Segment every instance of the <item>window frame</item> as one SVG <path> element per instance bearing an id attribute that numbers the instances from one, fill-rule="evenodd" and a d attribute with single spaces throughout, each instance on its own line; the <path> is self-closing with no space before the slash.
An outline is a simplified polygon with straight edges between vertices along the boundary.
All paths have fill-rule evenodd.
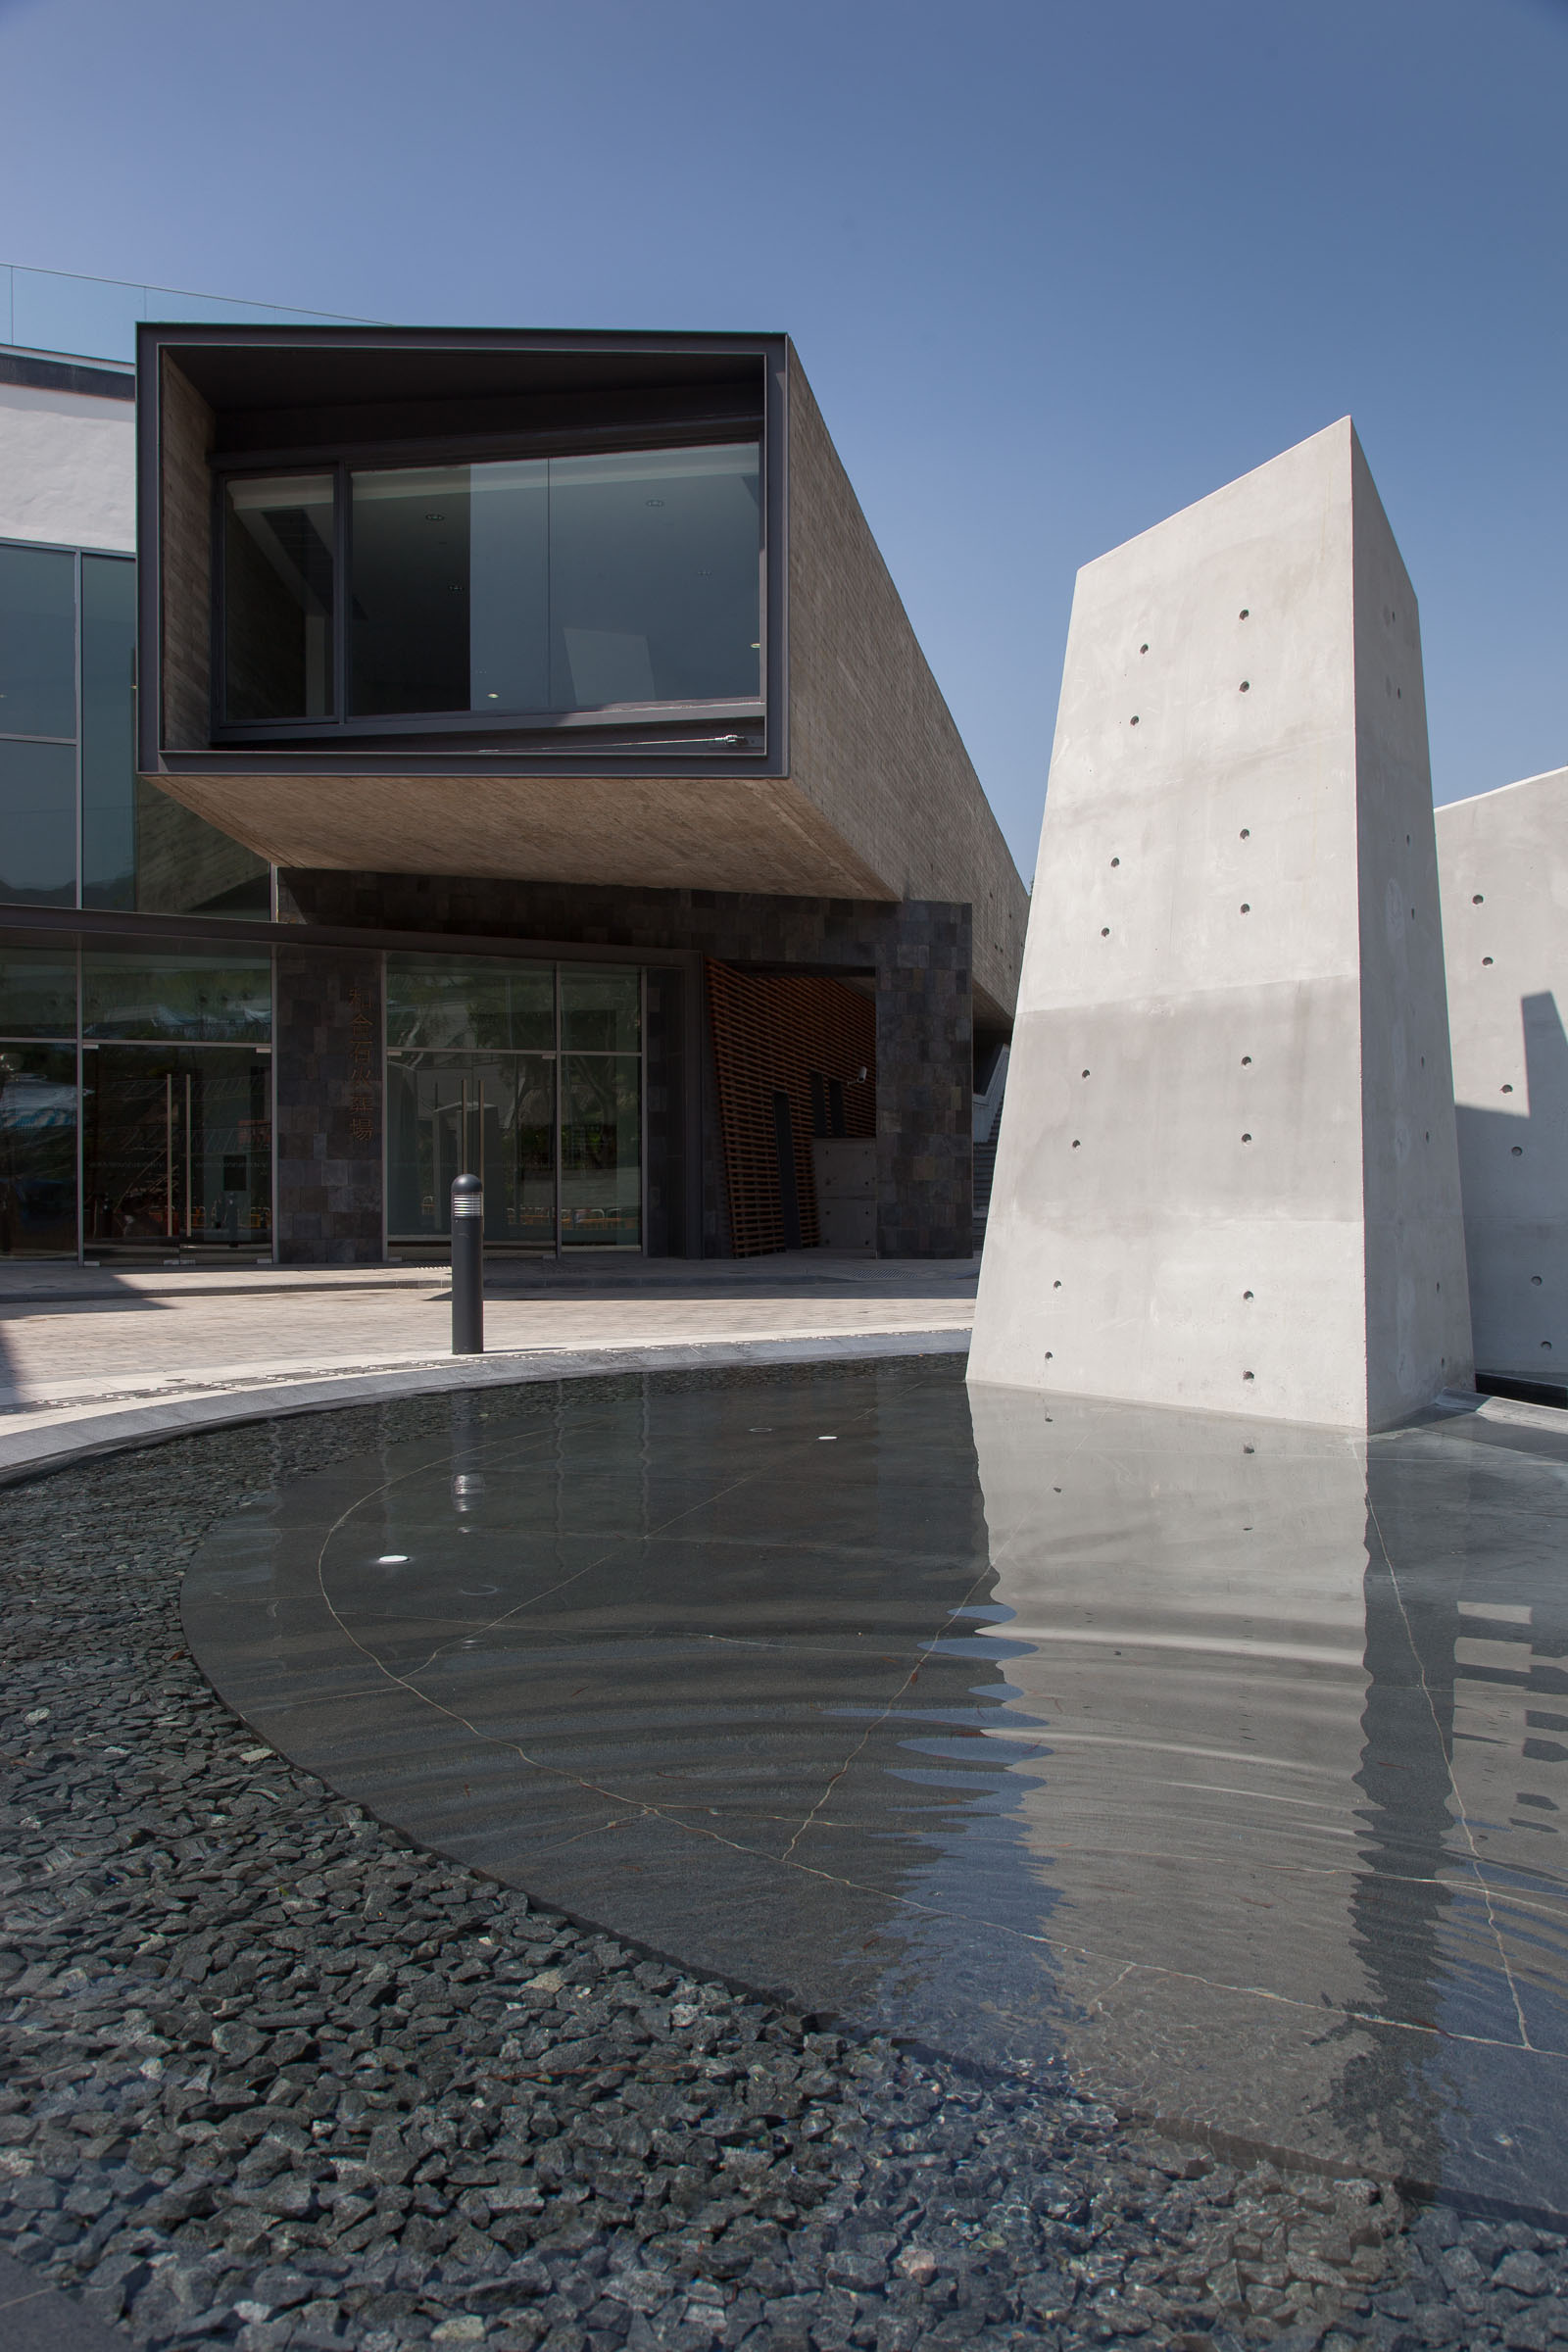
<path id="1" fill-rule="evenodd" d="M 769 545 L 768 432 L 764 420 L 738 431 L 734 418 L 571 433 L 558 431 L 400 444 L 335 445 L 332 449 L 289 450 L 212 462 L 211 682 L 210 740 L 215 749 L 383 746 L 390 750 L 415 738 L 474 738 L 473 748 L 507 756 L 525 748 L 590 755 L 608 743 L 619 749 L 625 734 L 732 720 L 738 732 L 705 739 L 695 748 L 707 753 L 764 753 L 769 703 Z M 759 694 L 753 697 L 625 703 L 564 710 L 414 712 L 356 714 L 348 710 L 352 621 L 352 503 L 349 476 L 357 472 L 525 459 L 620 454 L 679 448 L 723 447 L 754 439 L 759 459 Z M 333 717 L 236 722 L 227 719 L 226 543 L 229 483 L 307 473 L 333 474 Z"/>

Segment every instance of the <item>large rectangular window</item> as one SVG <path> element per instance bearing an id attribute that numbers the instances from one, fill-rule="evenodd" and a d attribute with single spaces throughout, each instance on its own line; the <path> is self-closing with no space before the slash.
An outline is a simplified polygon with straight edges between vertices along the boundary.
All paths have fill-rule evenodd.
<path id="1" fill-rule="evenodd" d="M 347 593 L 333 597 L 334 475 L 233 478 L 225 489 L 224 721 L 245 726 L 332 717 L 332 680 L 340 659 L 347 678 L 347 719 L 428 718 L 532 720 L 668 706 L 756 704 L 762 692 L 760 446 L 753 442 L 413 467 L 345 467 Z"/>

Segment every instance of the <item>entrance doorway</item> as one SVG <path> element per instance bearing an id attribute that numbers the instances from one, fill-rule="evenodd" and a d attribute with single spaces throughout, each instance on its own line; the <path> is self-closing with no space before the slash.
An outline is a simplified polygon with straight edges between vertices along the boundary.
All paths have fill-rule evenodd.
<path id="1" fill-rule="evenodd" d="M 428 1052 L 389 1054 L 387 1067 L 388 1228 L 393 1244 L 450 1239 L 450 1186 L 462 1172 L 479 1175 L 483 1188 L 485 1246 L 553 1250 L 556 1231 L 555 1059 L 545 1054 L 484 1055 Z"/>
<path id="2" fill-rule="evenodd" d="M 255 1258 L 271 1254 L 270 1056 L 247 1046 L 87 1045 L 82 1054 L 83 1243 L 88 1256 L 128 1255 L 209 1259 L 220 1252 Z"/>
<path id="3" fill-rule="evenodd" d="M 642 1100 L 642 975 L 635 969 L 421 954 L 389 954 L 386 965 L 387 1234 L 395 1252 L 444 1254 L 450 1244 L 450 1184 L 459 1173 L 476 1174 L 483 1184 L 485 1248 L 514 1251 L 641 1250 L 643 1236 Z"/>

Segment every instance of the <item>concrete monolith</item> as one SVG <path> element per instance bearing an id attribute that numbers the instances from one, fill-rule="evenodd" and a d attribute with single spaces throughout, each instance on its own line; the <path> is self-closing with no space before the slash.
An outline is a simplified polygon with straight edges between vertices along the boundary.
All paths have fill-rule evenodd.
<path id="1" fill-rule="evenodd" d="M 1477 1365 L 1485 1372 L 1560 1389 L 1568 1379 L 1568 767 L 1444 807 L 1437 815 L 1470 1299 Z"/>
<path id="2" fill-rule="evenodd" d="M 1418 618 L 1415 599 L 1352 426 L 1347 418 L 1095 563 L 1077 580 L 971 1354 L 970 1381 L 1362 1429 L 1394 1425 L 1472 1372 Z"/>

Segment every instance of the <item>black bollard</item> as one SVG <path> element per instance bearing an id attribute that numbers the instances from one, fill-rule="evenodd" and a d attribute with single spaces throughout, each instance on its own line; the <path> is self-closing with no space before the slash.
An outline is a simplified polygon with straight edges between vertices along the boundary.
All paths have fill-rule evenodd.
<path id="1" fill-rule="evenodd" d="M 452 1278 L 452 1353 L 457 1354 L 483 1353 L 483 1198 L 480 1178 L 466 1173 L 453 1180 L 451 1203 Z"/>

